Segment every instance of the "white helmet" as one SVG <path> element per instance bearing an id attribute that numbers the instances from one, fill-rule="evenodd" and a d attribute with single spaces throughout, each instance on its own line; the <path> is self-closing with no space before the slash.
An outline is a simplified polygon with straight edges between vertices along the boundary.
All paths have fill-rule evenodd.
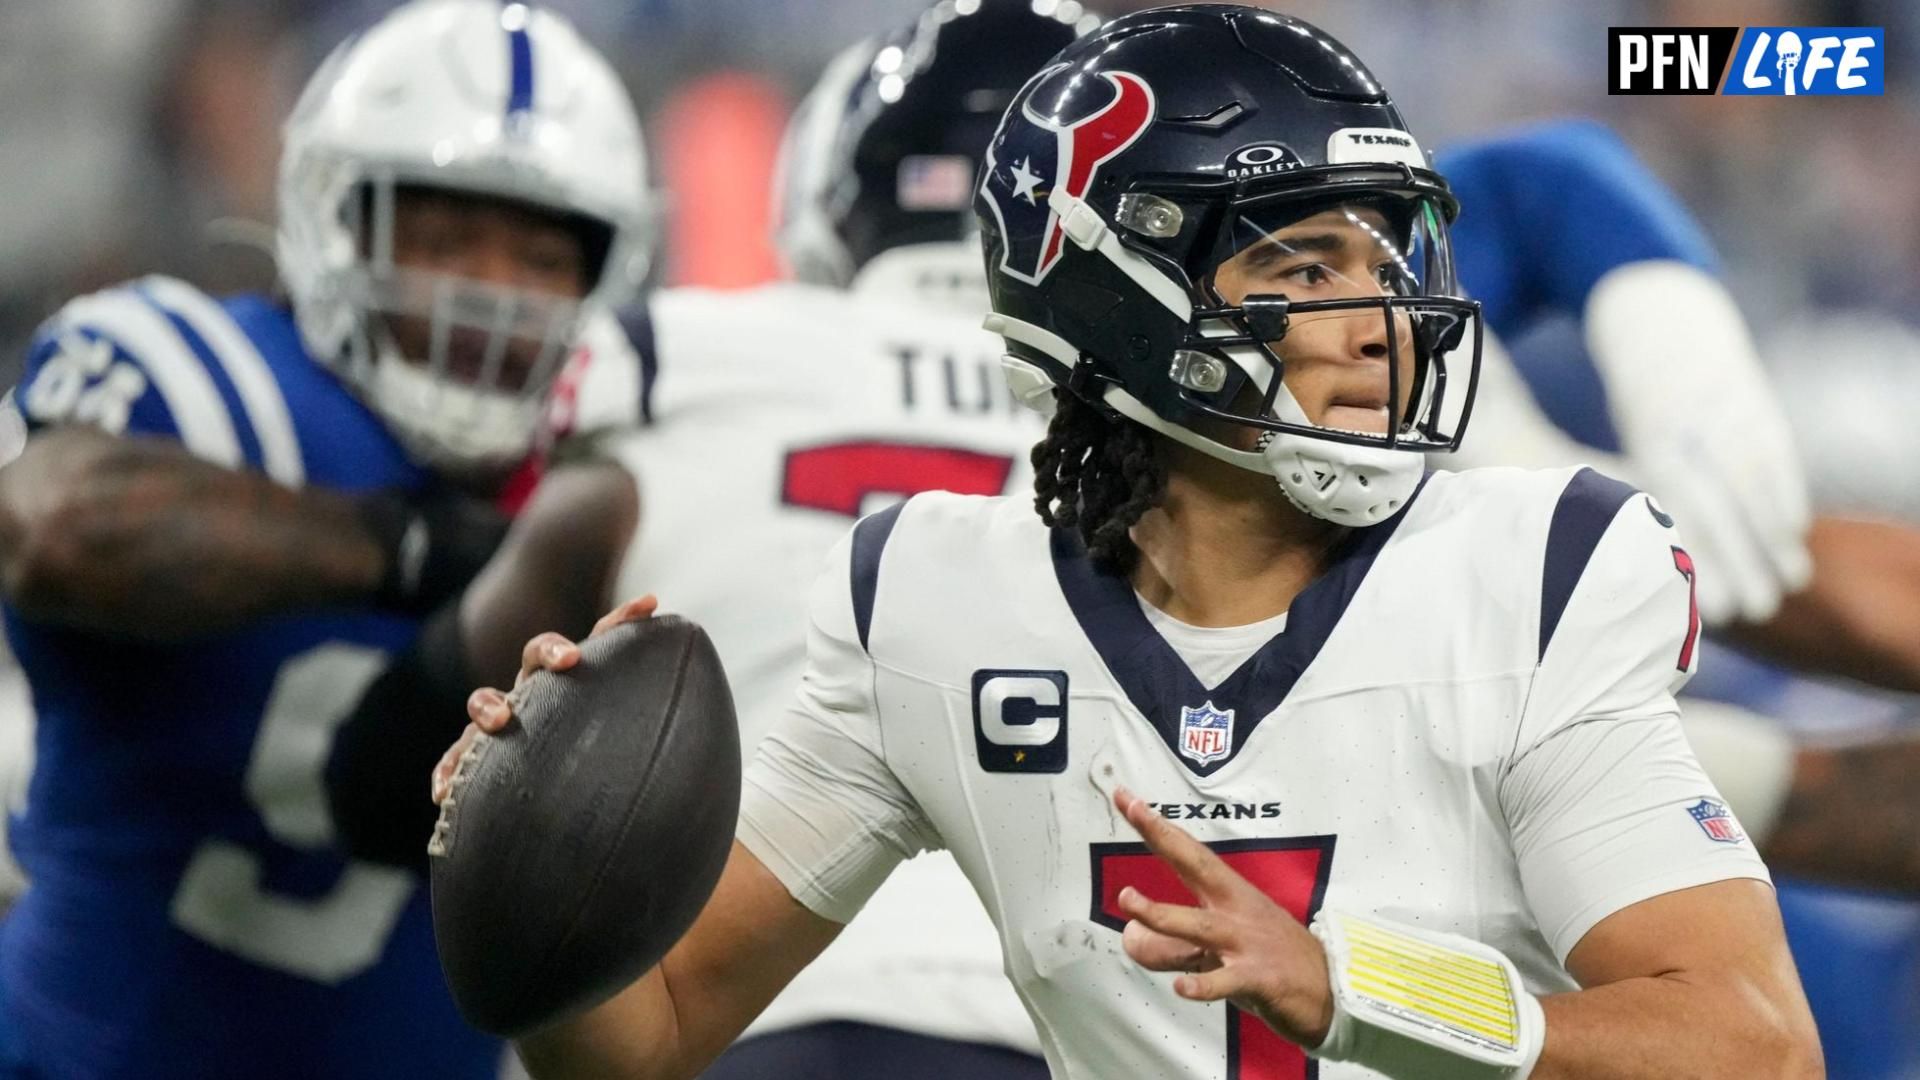
<path id="1" fill-rule="evenodd" d="M 588 305 L 615 306 L 634 296 L 646 275 L 652 219 L 640 125 L 631 99 L 612 67 L 561 16 L 522 3 L 493 0 L 413 0 L 335 50 L 308 84 L 284 130 L 276 258 L 305 343 L 314 356 L 340 371 L 417 458 L 442 467 L 495 467 L 513 464 L 530 449 L 550 388 Z M 404 185 L 498 198 L 548 209 L 590 227 L 589 293 L 580 301 L 396 266 L 393 259 L 395 188 Z M 449 336 L 455 328 L 487 335 L 477 377 L 460 378 L 449 370 Z M 401 314 L 430 318 L 428 356 L 403 356 L 382 316 Z M 509 341 L 537 343 L 538 354 L 521 386 L 509 386 L 500 376 Z"/>

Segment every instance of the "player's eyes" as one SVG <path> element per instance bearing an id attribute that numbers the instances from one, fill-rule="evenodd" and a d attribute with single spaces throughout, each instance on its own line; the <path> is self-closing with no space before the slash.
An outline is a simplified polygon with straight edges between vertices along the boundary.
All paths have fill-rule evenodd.
<path id="1" fill-rule="evenodd" d="M 1328 283 L 1332 278 L 1332 271 L 1322 263 L 1310 263 L 1284 271 L 1281 276 L 1285 281 L 1307 287 L 1317 287 Z"/>

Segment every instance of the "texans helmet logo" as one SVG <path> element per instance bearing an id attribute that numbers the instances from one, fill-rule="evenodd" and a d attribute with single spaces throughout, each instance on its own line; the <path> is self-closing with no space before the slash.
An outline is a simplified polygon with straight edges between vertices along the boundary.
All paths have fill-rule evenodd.
<path id="1" fill-rule="evenodd" d="M 1132 145 L 1154 120 L 1155 94 L 1145 80 L 1129 72 L 1102 72 L 1099 76 L 1111 86 L 1114 95 L 1107 104 L 1084 118 L 1063 125 L 1035 113 L 1030 105 L 1035 94 L 1024 94 L 1020 109 L 1010 112 L 989 147 L 980 192 L 998 222 L 1004 242 L 1000 271 L 1029 284 L 1039 284 L 1059 259 L 1065 237 L 1057 214 L 1049 207 L 1049 195 L 1057 189 L 1077 198 L 1085 197 L 1100 166 Z M 1067 67 L 1059 64 L 1035 76 L 1036 85 Z"/>

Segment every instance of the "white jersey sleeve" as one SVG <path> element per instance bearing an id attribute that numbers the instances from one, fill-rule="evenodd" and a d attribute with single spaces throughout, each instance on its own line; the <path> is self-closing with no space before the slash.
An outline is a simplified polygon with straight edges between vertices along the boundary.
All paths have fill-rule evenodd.
<path id="1" fill-rule="evenodd" d="M 1541 615 L 1541 654 L 1519 726 L 1518 742 L 1499 789 L 1525 891 L 1540 928 L 1562 962 L 1587 931 L 1613 912 L 1662 893 L 1736 877 L 1769 880 L 1766 868 L 1686 744 L 1673 695 L 1697 663 L 1699 619 L 1693 593 L 1693 567 L 1668 518 L 1648 497 L 1585 469 L 1570 481 L 1549 534 Z"/>
<path id="2" fill-rule="evenodd" d="M 937 835 L 885 760 L 881 719 L 875 706 L 873 661 L 865 649 L 862 604 L 869 618 L 881 553 L 899 506 L 863 519 L 832 553 L 812 595 L 807 636 L 807 663 L 795 701 L 762 740 L 744 779 L 738 837 L 806 908 L 842 924 L 851 920 L 901 861 L 939 845 Z"/>

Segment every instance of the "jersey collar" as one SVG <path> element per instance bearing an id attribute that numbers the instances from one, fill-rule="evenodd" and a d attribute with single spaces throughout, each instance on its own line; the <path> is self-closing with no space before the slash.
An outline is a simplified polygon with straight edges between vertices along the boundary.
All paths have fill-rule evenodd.
<path id="1" fill-rule="evenodd" d="M 1286 626 L 1218 685 L 1209 690 L 1151 624 L 1126 578 L 1099 570 L 1072 529 L 1053 528 L 1050 542 L 1055 575 L 1075 619 L 1128 699 L 1159 733 L 1177 760 L 1198 776 L 1210 775 L 1233 760 L 1255 727 L 1281 704 L 1324 645 L 1360 587 L 1375 560 L 1424 489 L 1426 476 L 1398 513 L 1380 524 L 1356 530 L 1342 542 L 1329 569 L 1306 587 L 1291 603 Z M 1234 713 L 1229 753 L 1202 765 L 1180 752 L 1182 713 L 1204 706 Z"/>

